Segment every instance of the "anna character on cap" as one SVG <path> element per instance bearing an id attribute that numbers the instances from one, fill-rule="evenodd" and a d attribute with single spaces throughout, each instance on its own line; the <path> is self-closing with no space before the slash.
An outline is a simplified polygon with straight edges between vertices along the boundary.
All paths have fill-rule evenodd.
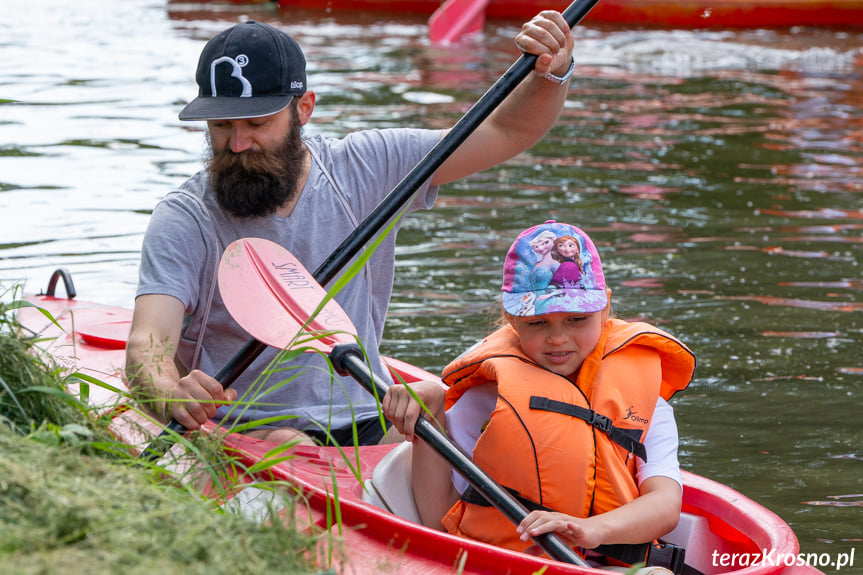
<path id="1" fill-rule="evenodd" d="M 555 239 L 551 254 L 552 259 L 560 263 L 551 279 L 550 284 L 559 287 L 579 287 L 584 271 L 580 251 L 580 246 L 578 240 L 571 236 L 562 236 Z"/>
<path id="2" fill-rule="evenodd" d="M 571 225 L 550 221 L 522 232 L 505 257 L 502 292 L 503 325 L 443 369 L 444 386 L 428 381 L 392 386 L 383 400 L 384 414 L 412 442 L 415 421 L 423 409 L 493 478 L 512 492 L 532 511 L 517 527 L 481 497 L 429 446 L 419 441 L 412 445 L 412 489 L 421 519 L 427 526 L 519 551 L 528 550 L 530 537 L 553 531 L 599 565 L 609 549 L 596 547 L 611 544 L 644 545 L 673 530 L 680 517 L 682 484 L 677 456 L 678 438 L 673 412 L 666 400 L 689 384 L 696 363 L 693 354 L 673 336 L 648 324 L 613 319 L 599 255 L 586 233 Z M 567 247 L 574 240 L 583 263 L 579 280 L 535 289 L 529 278 L 535 257 L 529 247 L 536 238 L 550 235 Z"/>

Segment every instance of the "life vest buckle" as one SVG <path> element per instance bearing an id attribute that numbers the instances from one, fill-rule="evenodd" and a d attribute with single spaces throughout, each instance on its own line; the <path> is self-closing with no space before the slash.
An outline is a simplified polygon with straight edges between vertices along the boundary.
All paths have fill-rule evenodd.
<path id="1" fill-rule="evenodd" d="M 593 426 L 602 431 L 606 433 L 610 433 L 614 427 L 610 418 L 606 416 L 600 414 L 594 411 L 591 411 L 591 416 L 588 422 Z"/>

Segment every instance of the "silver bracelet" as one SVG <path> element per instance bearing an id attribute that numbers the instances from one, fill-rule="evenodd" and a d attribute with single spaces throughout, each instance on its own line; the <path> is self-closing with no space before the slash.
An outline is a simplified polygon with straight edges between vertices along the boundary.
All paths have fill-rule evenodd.
<path id="1" fill-rule="evenodd" d="M 549 72 L 543 75 L 542 77 L 548 80 L 557 84 L 561 85 L 568 81 L 573 73 L 575 65 L 574 58 L 573 58 L 570 66 L 567 72 L 562 76 L 557 76 Z"/>

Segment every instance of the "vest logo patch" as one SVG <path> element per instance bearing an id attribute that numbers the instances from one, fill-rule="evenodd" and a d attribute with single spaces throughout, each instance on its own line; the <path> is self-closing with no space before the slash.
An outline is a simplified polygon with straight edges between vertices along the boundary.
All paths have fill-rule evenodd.
<path id="1" fill-rule="evenodd" d="M 634 410 L 634 406 L 630 406 L 626 411 L 626 413 L 623 418 L 625 420 L 629 420 L 637 423 L 644 424 L 649 424 L 649 419 L 638 416 L 636 411 Z"/>

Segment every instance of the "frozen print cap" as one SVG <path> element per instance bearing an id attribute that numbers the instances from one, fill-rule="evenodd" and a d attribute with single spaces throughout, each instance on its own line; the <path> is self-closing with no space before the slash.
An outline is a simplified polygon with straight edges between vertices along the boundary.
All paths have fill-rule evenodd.
<path id="1" fill-rule="evenodd" d="M 599 256 L 591 239 L 580 229 L 571 225 L 550 220 L 540 225 L 529 228 L 520 234 L 507 252 L 503 271 L 502 302 L 505 309 L 510 315 L 531 316 L 557 312 L 591 313 L 603 310 L 608 303 L 605 280 Z"/>

